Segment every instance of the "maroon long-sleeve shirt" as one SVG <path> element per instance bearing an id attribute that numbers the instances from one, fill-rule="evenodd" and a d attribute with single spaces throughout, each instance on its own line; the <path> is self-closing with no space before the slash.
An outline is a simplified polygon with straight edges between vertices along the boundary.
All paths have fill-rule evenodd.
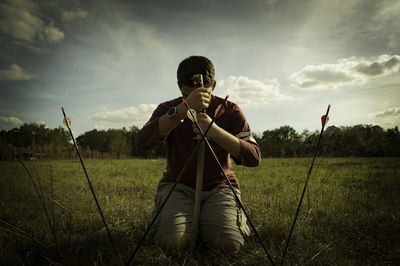
<path id="1" fill-rule="evenodd" d="M 158 137 L 158 128 L 159 118 L 166 113 L 170 107 L 178 105 L 182 101 L 182 97 L 180 97 L 160 104 L 153 113 L 150 119 L 137 134 L 136 143 L 137 148 L 144 150 L 148 150 L 161 143 L 167 140 L 167 167 L 160 182 L 174 181 L 181 171 L 190 155 L 196 146 L 198 141 L 192 129 L 192 122 L 187 118 L 169 133 L 166 137 L 161 140 Z M 258 166 L 261 160 L 261 156 L 259 147 L 250 132 L 250 129 L 243 113 L 237 105 L 229 101 L 225 103 L 226 112 L 214 121 L 217 125 L 240 139 L 240 158 L 236 158 L 232 157 L 236 164 L 241 164 L 247 166 Z M 219 167 L 207 145 L 205 149 L 204 164 L 203 190 L 210 190 L 216 187 L 229 187 Z M 239 183 L 234 173 L 230 154 L 210 139 L 209 141 L 221 164 L 226 174 L 233 186 L 239 189 Z M 185 173 L 179 182 L 195 189 L 196 182 L 197 154 L 191 161 Z M 218 106 L 223 103 L 223 99 L 219 97 L 212 95 L 212 99 L 210 104 L 206 111 L 209 116 L 213 117 Z"/>

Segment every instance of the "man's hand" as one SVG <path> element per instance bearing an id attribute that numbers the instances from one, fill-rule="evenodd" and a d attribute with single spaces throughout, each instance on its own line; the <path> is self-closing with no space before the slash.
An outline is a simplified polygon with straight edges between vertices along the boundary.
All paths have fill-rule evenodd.
<path id="1" fill-rule="evenodd" d="M 211 121 L 213 120 L 205 113 L 197 113 L 197 121 L 199 126 L 203 132 L 204 134 Z M 214 130 L 216 125 L 214 123 L 207 134 L 207 137 L 213 138 Z M 200 133 L 195 124 L 196 123 L 192 123 L 192 126 L 194 133 L 200 135 Z"/>
<path id="2" fill-rule="evenodd" d="M 239 139 L 219 126 L 214 122 L 206 136 L 209 139 L 211 139 L 234 157 L 238 159 L 240 158 L 240 151 L 241 147 Z M 197 113 L 197 121 L 201 129 L 205 134 L 205 131 L 212 120 L 206 113 Z M 194 122 L 192 125 L 194 133 L 200 134 Z"/>
<path id="3" fill-rule="evenodd" d="M 211 98 L 212 87 L 208 88 L 201 87 L 201 88 L 194 89 L 188 96 L 186 100 L 187 104 L 188 102 L 189 107 L 199 112 L 207 108 L 208 108 L 209 104 L 210 104 Z"/>

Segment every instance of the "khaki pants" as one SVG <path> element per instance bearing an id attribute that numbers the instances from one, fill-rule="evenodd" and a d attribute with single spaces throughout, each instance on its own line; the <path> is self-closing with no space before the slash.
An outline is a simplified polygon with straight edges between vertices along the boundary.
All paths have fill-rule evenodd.
<path id="1" fill-rule="evenodd" d="M 202 202 L 199 225 L 199 238 L 202 243 L 207 243 L 215 239 L 222 238 L 235 240 L 244 245 L 244 236 L 249 236 L 250 230 L 246 222 L 247 220 L 241 209 L 240 209 L 230 188 L 214 188 L 212 191 L 202 191 Z M 194 207 L 195 189 L 178 183 L 154 224 L 150 232 L 154 240 L 158 240 L 165 235 L 174 232 L 185 232 L 190 233 L 192 230 L 192 223 Z M 159 209 L 174 184 L 173 182 L 160 182 L 158 186 L 155 201 L 155 207 L 153 211 L 153 217 Z M 235 189 L 236 193 L 240 199 L 240 191 Z"/>

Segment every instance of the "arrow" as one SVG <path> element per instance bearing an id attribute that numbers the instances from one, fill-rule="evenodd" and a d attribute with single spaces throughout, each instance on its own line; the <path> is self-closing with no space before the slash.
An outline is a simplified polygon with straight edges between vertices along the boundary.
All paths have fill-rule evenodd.
<path id="1" fill-rule="evenodd" d="M 299 213 L 304 196 L 308 183 L 311 172 L 317 155 L 322 137 L 323 132 L 326 124 L 329 118 L 328 116 L 330 109 L 330 104 L 329 104 L 327 109 L 326 114 L 321 117 L 322 126 L 317 144 L 315 149 L 314 154 L 308 173 L 302 193 L 296 212 L 286 243 L 280 262 L 280 265 L 283 265 L 284 258 L 287 252 L 287 251 L 289 244 Z"/>
<path id="2" fill-rule="evenodd" d="M 80 153 L 71 129 L 71 119 L 66 116 L 63 106 L 61 109 L 64 116 L 64 123 L 67 127 L 70 133 L 74 146 L 79 158 L 86 177 L 89 186 L 92 194 L 97 206 L 99 212 L 106 230 L 109 240 L 112 246 L 114 252 L 117 257 L 118 253 L 115 246 L 109 230 L 97 198 L 89 177 L 85 166 Z"/>

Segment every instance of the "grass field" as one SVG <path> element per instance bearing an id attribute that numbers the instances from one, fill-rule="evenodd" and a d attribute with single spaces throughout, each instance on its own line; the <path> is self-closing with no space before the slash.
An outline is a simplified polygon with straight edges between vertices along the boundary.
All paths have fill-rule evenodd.
<path id="1" fill-rule="evenodd" d="M 47 217 L 32 183 L 25 171 L 17 162 L 0 162 L 0 265 L 120 265 L 125 262 L 142 236 L 150 220 L 156 186 L 165 168 L 165 160 L 85 160 L 87 169 L 117 248 L 119 256 L 114 255 L 79 161 L 42 161 L 26 162 L 47 211 Z M 285 265 L 400 265 L 400 158 L 323 158 L 317 159 L 285 261 Z M 235 167 L 241 186 L 243 204 L 274 259 L 278 263 L 294 216 L 311 160 L 307 159 L 264 159 L 258 168 Z M 200 254 L 195 258 L 191 257 L 174 259 L 167 256 L 148 239 L 140 249 L 133 264 L 149 265 L 268 265 L 267 257 L 253 233 L 240 252 L 230 257 L 219 256 L 211 258 Z M 54 227 L 53 234 L 49 224 Z"/>

